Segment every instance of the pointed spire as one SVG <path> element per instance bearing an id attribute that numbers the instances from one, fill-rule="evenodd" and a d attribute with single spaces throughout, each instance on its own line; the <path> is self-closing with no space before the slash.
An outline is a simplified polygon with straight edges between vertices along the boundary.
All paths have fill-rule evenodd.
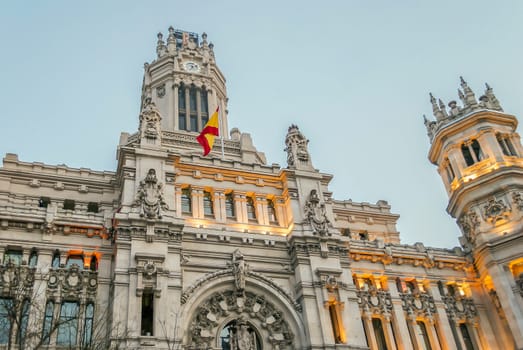
<path id="1" fill-rule="evenodd" d="M 429 93 L 430 99 L 431 105 L 432 103 L 433 114 L 436 118 L 437 121 L 439 121 L 445 118 L 444 114 L 443 113 L 440 109 L 436 101 L 436 100 L 432 94 L 433 93 Z"/>
<path id="2" fill-rule="evenodd" d="M 464 106 L 466 106 L 466 103 L 465 96 L 461 90 L 462 89 L 458 89 L 458 95 L 461 101 L 463 102 Z"/>
<path id="3" fill-rule="evenodd" d="M 158 40 L 157 43 L 157 47 L 156 49 L 158 57 L 160 57 L 164 55 L 166 49 L 165 44 L 163 40 L 163 35 L 160 31 L 157 35 Z"/>
<path id="4" fill-rule="evenodd" d="M 488 83 L 485 83 L 486 88 L 485 93 L 486 98 L 487 96 L 488 101 L 488 105 L 490 105 L 490 108 L 495 109 L 493 110 L 503 111 L 502 107 L 500 105 L 499 101 L 496 97 L 494 93 L 492 88 L 490 87 Z"/>
<path id="5" fill-rule="evenodd" d="M 474 108 L 478 106 L 477 100 L 476 99 L 474 93 L 462 76 L 460 76 L 460 81 L 465 97 L 464 101 L 462 98 L 465 107 L 469 107 Z"/>
<path id="6" fill-rule="evenodd" d="M 445 118 L 448 118 L 448 115 L 446 110 L 445 105 L 441 99 L 438 99 L 439 107 L 443 114 Z"/>
<path id="7" fill-rule="evenodd" d="M 173 27 L 171 25 L 168 29 L 169 35 L 168 34 L 167 44 L 167 48 L 169 52 L 173 52 L 176 51 L 176 44 L 175 31 Z"/>

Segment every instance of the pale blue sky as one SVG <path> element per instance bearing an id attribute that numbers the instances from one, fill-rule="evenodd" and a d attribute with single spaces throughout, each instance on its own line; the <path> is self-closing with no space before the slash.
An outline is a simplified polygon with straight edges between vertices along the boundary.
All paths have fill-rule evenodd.
<path id="1" fill-rule="evenodd" d="M 375 202 L 381 198 L 390 202 L 393 212 L 401 214 L 398 226 L 404 243 L 424 242 L 428 245 L 446 247 L 458 246 L 459 229 L 445 211 L 447 198 L 436 169 L 426 160 L 429 145 L 422 119 L 423 114 L 432 115 L 427 92 L 432 92 L 446 102 L 456 98 L 461 74 L 480 97 L 486 81 L 492 86 L 506 112 L 523 117 L 523 75 L 522 70 L 523 2 L 519 1 L 283 1 L 171 1 L 5 1 L 0 4 L 0 30 L 2 81 L 0 93 L 2 132 L 0 139 L 0 154 L 17 153 L 22 160 L 106 170 L 115 170 L 115 151 L 121 131 L 136 132 L 143 63 L 155 59 L 156 32 L 166 32 L 169 26 L 199 33 L 207 32 L 215 47 L 217 62 L 227 78 L 229 101 L 229 125 L 251 133 L 258 149 L 266 152 L 269 164 L 275 162 L 285 166 L 284 138 L 289 125 L 295 122 L 309 139 L 313 163 L 320 171 L 335 175 L 330 187 L 336 199 Z"/>

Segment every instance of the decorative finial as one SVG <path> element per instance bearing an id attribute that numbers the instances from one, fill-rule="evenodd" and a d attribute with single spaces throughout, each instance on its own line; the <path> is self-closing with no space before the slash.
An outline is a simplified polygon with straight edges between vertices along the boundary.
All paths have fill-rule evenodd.
<path id="1" fill-rule="evenodd" d="M 478 106 L 475 96 L 472 90 L 468 85 L 466 81 L 464 80 L 462 76 L 460 76 L 461 87 L 462 87 L 465 97 L 465 99 L 462 99 L 465 107 L 469 107 L 473 109 L 477 108 Z"/>
<path id="2" fill-rule="evenodd" d="M 463 77 L 461 75 L 460 78 L 460 82 L 462 85 L 466 85 L 467 84 Z"/>
<path id="3" fill-rule="evenodd" d="M 432 104 L 433 114 L 436 118 L 437 121 L 439 121 L 445 118 L 445 116 L 441 110 L 440 109 L 436 101 L 436 100 L 432 94 L 433 93 L 429 93 L 431 104 Z"/>
<path id="4" fill-rule="evenodd" d="M 500 111 L 504 111 L 503 110 L 491 87 L 488 83 L 484 83 L 486 87 L 485 94 L 488 100 L 487 106 L 492 109 Z"/>
<path id="5" fill-rule="evenodd" d="M 173 52 L 176 51 L 176 40 L 175 36 L 174 29 L 171 25 L 168 29 L 169 33 L 167 43 L 167 48 L 169 52 Z"/>
<path id="6" fill-rule="evenodd" d="M 157 47 L 156 49 L 158 57 L 160 57 L 164 55 L 166 50 L 165 44 L 163 40 L 163 35 L 160 31 L 157 35 L 158 40 L 157 43 Z"/>
<path id="7" fill-rule="evenodd" d="M 174 29 L 171 25 L 168 29 L 169 33 L 170 34 L 174 34 Z"/>
<path id="8" fill-rule="evenodd" d="M 157 35 L 158 41 L 162 41 L 163 37 L 163 35 L 160 31 Z"/>
<path id="9" fill-rule="evenodd" d="M 445 106 L 445 105 L 441 99 L 438 99 L 439 107 L 441 111 L 445 117 L 446 119 L 448 116 L 447 112 Z"/>

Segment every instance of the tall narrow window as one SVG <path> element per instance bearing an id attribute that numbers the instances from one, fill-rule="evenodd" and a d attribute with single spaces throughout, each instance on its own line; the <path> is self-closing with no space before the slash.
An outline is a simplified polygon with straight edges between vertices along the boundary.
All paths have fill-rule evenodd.
<path id="1" fill-rule="evenodd" d="M 474 160 L 471 153 L 469 148 L 467 145 L 463 144 L 461 147 L 462 153 L 464 158 L 467 165 L 468 166 L 470 166 L 474 164 Z"/>
<path id="2" fill-rule="evenodd" d="M 8 298 L 0 298 L 0 344 L 7 344 L 9 340 L 10 331 L 11 325 L 11 319 L 10 314 L 13 310 L 13 303 L 12 299 Z"/>
<path id="3" fill-rule="evenodd" d="M 197 100 L 197 90 L 195 86 L 191 86 L 190 90 L 189 91 L 189 98 L 190 104 L 189 108 L 190 114 L 190 131 L 197 132 L 198 130 L 198 121 Z"/>
<path id="4" fill-rule="evenodd" d="M 373 318 L 372 320 L 372 324 L 376 340 L 376 342 L 378 346 L 378 350 L 388 350 L 387 346 L 383 326 L 381 319 L 377 318 Z"/>
<path id="5" fill-rule="evenodd" d="M 277 222 L 276 212 L 274 202 L 273 200 L 269 199 L 267 202 L 267 207 L 269 222 L 274 224 L 275 223 Z"/>
<path id="6" fill-rule="evenodd" d="M 448 182 L 450 183 L 454 180 L 455 176 L 455 174 L 451 165 L 448 159 L 446 159 L 444 164 L 445 164 L 444 168 L 447 176 Z"/>
<path id="7" fill-rule="evenodd" d="M 142 297 L 141 332 L 141 336 L 152 336 L 153 334 L 154 306 L 154 299 L 153 294 L 151 290 L 144 290 Z"/>
<path id="8" fill-rule="evenodd" d="M 185 92 L 185 85 L 181 84 L 178 89 L 178 116 L 179 130 L 187 130 L 186 115 L 187 111 L 186 107 Z"/>
<path id="9" fill-rule="evenodd" d="M 213 204 L 212 196 L 210 192 L 206 191 L 204 192 L 203 201 L 204 215 L 207 216 L 212 216 L 214 215 Z"/>
<path id="10" fill-rule="evenodd" d="M 459 326 L 463 340 L 466 350 L 475 350 L 473 344 L 472 339 L 469 332 L 467 325 L 464 323 L 460 323 Z"/>
<path id="11" fill-rule="evenodd" d="M 67 346 L 76 345 L 77 341 L 78 325 L 78 313 L 79 307 L 78 302 L 64 301 L 61 306 L 59 319 L 58 324 L 56 344 L 59 345 L 63 345 Z"/>
<path id="12" fill-rule="evenodd" d="M 225 195 L 225 201 L 226 217 L 229 218 L 234 218 L 235 216 L 234 200 L 233 197 L 232 193 L 229 193 Z"/>
<path id="13" fill-rule="evenodd" d="M 52 258 L 52 262 L 51 264 L 53 268 L 59 268 L 60 266 L 60 255 L 59 251 L 55 251 Z"/>
<path id="14" fill-rule="evenodd" d="M 344 332 L 342 324 L 339 313 L 337 309 L 337 305 L 335 303 L 331 303 L 330 305 L 329 303 L 329 313 L 333 330 L 335 342 L 336 344 L 344 343 L 345 339 L 344 338 Z"/>
<path id="15" fill-rule="evenodd" d="M 480 146 L 478 141 L 477 140 L 473 140 L 471 144 L 471 146 L 477 161 L 481 161 L 484 157 L 483 158 L 483 153 Z"/>
<path id="16" fill-rule="evenodd" d="M 70 199 L 65 199 L 63 203 L 63 209 L 66 210 L 74 210 L 75 208 L 75 201 Z"/>
<path id="17" fill-rule="evenodd" d="M 32 267 L 36 267 L 38 260 L 38 254 L 36 250 L 34 249 L 32 249 L 29 258 L 29 266 Z"/>
<path id="18" fill-rule="evenodd" d="M 83 347 L 87 349 L 91 345 L 92 341 L 93 324 L 94 312 L 94 306 L 91 302 L 86 305 L 85 312 L 84 326 L 83 339 Z"/>
<path id="19" fill-rule="evenodd" d="M 247 207 L 247 216 L 249 220 L 256 220 L 256 210 L 253 198 L 249 196 L 250 197 L 247 197 L 246 205 Z"/>
<path id="20" fill-rule="evenodd" d="M 426 326 L 424 322 L 422 321 L 417 321 L 416 324 L 416 331 L 418 335 L 421 340 L 421 346 L 422 346 L 424 350 L 432 350 L 432 349 Z"/>
<path id="21" fill-rule="evenodd" d="M 192 213 L 192 203 L 191 192 L 190 188 L 184 188 L 183 190 L 182 188 L 181 199 L 181 205 L 182 213 L 188 214 Z"/>
<path id="22" fill-rule="evenodd" d="M 499 134 L 498 133 L 497 138 L 498 142 L 501 148 L 504 155 L 509 156 L 515 156 L 517 155 L 513 146 L 508 136 Z"/>
<path id="23" fill-rule="evenodd" d="M 200 103 L 201 121 L 202 129 L 206 123 L 207 123 L 209 118 L 208 105 L 208 94 L 204 87 L 201 92 Z"/>
<path id="24" fill-rule="evenodd" d="M 42 336 L 42 342 L 44 345 L 48 345 L 50 341 L 51 330 L 53 321 L 54 309 L 54 302 L 52 301 L 48 301 L 46 305 L 44 318 Z"/>
<path id="25" fill-rule="evenodd" d="M 29 308 L 30 304 L 28 299 L 24 299 L 22 303 L 19 326 L 18 328 L 17 337 L 17 344 L 21 345 L 25 344 L 29 314 Z"/>

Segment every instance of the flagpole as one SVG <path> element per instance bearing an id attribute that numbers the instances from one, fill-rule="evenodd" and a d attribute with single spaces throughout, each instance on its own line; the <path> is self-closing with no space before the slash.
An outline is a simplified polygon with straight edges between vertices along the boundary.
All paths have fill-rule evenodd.
<path id="1" fill-rule="evenodd" d="M 224 147 L 223 130 L 221 130 L 219 131 L 221 143 L 221 150 L 222 160 L 224 160 Z M 220 129 L 223 126 L 221 117 L 221 113 L 220 109 L 218 109 L 218 113 L 219 125 Z"/>

